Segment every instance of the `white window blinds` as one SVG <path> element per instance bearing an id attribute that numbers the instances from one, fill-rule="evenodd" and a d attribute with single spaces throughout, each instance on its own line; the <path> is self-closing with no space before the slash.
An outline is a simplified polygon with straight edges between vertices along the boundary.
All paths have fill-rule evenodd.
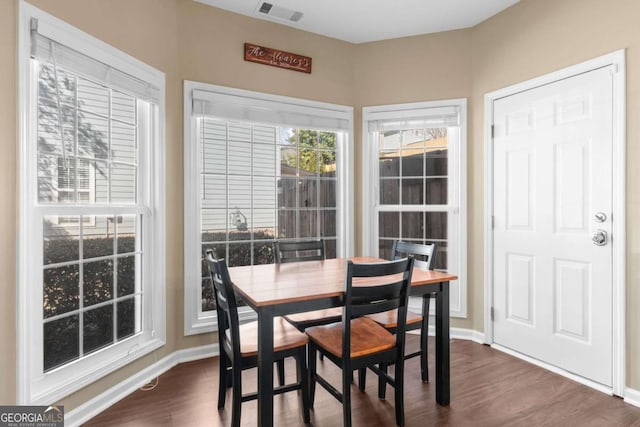
<path id="1" fill-rule="evenodd" d="M 369 113 L 368 128 L 369 132 L 380 132 L 406 130 L 433 128 L 455 127 L 460 125 L 460 112 L 458 107 L 440 107 L 393 111 L 374 113 Z"/>
<path id="2" fill-rule="evenodd" d="M 31 18 L 31 57 L 41 62 L 48 63 L 60 68 L 69 70 L 109 87 L 116 89 L 140 99 L 158 104 L 160 100 L 160 89 L 154 85 L 124 72 L 98 60 L 83 54 L 64 44 L 50 38 L 46 36 L 47 29 L 40 26 L 37 19 Z"/>
<path id="3" fill-rule="evenodd" d="M 203 116 L 256 123 L 260 123 L 307 129 L 342 131 L 349 131 L 350 114 L 343 111 L 301 105 L 227 94 L 198 90 L 193 90 L 193 114 L 197 116 Z"/>

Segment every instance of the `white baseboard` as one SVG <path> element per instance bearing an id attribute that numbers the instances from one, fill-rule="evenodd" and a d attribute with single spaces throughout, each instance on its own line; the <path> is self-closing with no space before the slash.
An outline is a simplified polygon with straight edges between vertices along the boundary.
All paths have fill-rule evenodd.
<path id="1" fill-rule="evenodd" d="M 608 387 L 572 373 L 565 370 L 517 352 L 497 344 L 494 343 L 490 346 L 495 349 L 545 369 L 589 387 L 606 394 L 613 395 L 613 391 L 611 387 Z"/>
<path id="2" fill-rule="evenodd" d="M 189 348 L 191 349 L 178 350 L 142 370 L 90 400 L 65 414 L 65 425 L 73 427 L 78 426 L 89 420 L 159 376 L 180 363 L 216 356 L 219 354 L 218 344 Z"/>
<path id="3" fill-rule="evenodd" d="M 469 340 L 481 344 L 485 343 L 485 338 L 484 333 L 470 329 L 462 328 L 450 328 L 450 338 L 454 339 Z M 435 336 L 435 326 L 431 324 L 429 326 L 429 336 Z M 418 334 L 421 333 L 417 330 L 413 330 L 406 333 L 413 334 Z"/>
<path id="4" fill-rule="evenodd" d="M 626 388 L 625 391 L 624 400 L 625 402 L 634 406 L 640 407 L 640 391 L 630 388 Z"/>

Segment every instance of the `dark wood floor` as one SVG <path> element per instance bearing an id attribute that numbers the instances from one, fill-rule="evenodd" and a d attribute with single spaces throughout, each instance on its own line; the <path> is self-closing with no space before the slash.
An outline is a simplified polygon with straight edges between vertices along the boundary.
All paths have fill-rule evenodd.
<path id="1" fill-rule="evenodd" d="M 488 347 L 468 341 L 451 340 L 451 405 L 443 408 L 435 403 L 435 383 L 421 383 L 418 358 L 407 361 L 405 387 L 405 406 L 406 426 L 595 426 L 640 426 L 640 408 L 626 404 L 619 398 L 611 397 Z M 220 412 L 216 409 L 218 358 L 180 364 L 160 377 L 158 386 L 152 391 L 137 391 L 86 424 L 92 426 L 230 426 L 230 393 L 227 399 L 227 407 Z M 366 393 L 359 392 L 356 386 L 352 386 L 352 416 L 354 426 L 394 426 L 393 393 L 388 389 L 388 401 L 380 401 L 377 397 L 377 384 L 373 375 L 369 372 Z M 341 404 L 318 386 L 315 407 L 311 414 L 311 425 L 317 427 L 336 427 L 342 425 Z M 303 426 L 297 393 L 293 392 L 274 397 L 275 426 Z M 256 401 L 244 403 L 242 407 L 242 426 L 256 426 Z M 319 370 L 324 372 L 339 387 L 339 372 L 329 361 L 319 362 Z M 249 370 L 243 377 L 245 392 L 256 388 L 256 370 Z M 409 350 L 417 346 L 417 337 L 411 336 L 408 341 Z M 286 376 L 292 380 L 295 373 L 294 365 L 289 365 Z M 433 344 L 430 348 L 430 372 L 433 372 Z"/>

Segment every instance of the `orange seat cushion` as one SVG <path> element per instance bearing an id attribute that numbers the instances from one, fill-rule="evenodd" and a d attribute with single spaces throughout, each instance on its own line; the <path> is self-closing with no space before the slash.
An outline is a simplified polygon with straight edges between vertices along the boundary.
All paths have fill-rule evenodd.
<path id="1" fill-rule="evenodd" d="M 365 316 L 379 324 L 388 329 L 397 328 L 397 309 L 386 311 Z M 422 322 L 423 318 L 422 316 L 407 310 L 407 319 L 406 324 L 409 325 L 417 324 Z"/>
<path id="2" fill-rule="evenodd" d="M 393 348 L 396 342 L 395 336 L 374 321 L 365 317 L 351 320 L 351 358 L 364 356 Z M 342 357 L 342 322 L 308 328 L 304 331 L 317 346 L 321 347 L 337 357 Z"/>
<path id="3" fill-rule="evenodd" d="M 290 324 L 282 317 L 275 317 L 273 323 L 274 335 L 274 352 L 305 346 L 308 342 L 308 337 Z M 258 331 L 258 324 L 256 321 L 240 325 L 239 331 L 240 339 L 240 351 L 242 357 L 248 357 L 257 355 Z M 226 339 L 230 344 L 230 331 L 226 330 Z"/>

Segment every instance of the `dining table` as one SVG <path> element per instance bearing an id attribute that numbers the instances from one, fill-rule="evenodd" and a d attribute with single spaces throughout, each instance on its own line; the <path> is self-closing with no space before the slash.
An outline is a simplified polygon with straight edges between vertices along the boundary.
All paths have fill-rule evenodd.
<path id="1" fill-rule="evenodd" d="M 273 426 L 273 317 L 278 316 L 342 306 L 343 302 L 347 264 L 348 260 L 358 263 L 382 262 L 382 259 L 371 257 L 357 257 L 348 259 L 341 258 L 280 264 L 270 264 L 230 267 L 229 271 L 235 292 L 251 308 L 257 313 L 258 327 L 258 391 L 258 426 L 262 427 Z M 413 267 L 410 295 L 425 298 L 435 297 L 435 376 L 436 402 L 441 405 L 448 405 L 450 401 L 450 371 L 449 282 L 458 278 L 449 273 Z"/>

